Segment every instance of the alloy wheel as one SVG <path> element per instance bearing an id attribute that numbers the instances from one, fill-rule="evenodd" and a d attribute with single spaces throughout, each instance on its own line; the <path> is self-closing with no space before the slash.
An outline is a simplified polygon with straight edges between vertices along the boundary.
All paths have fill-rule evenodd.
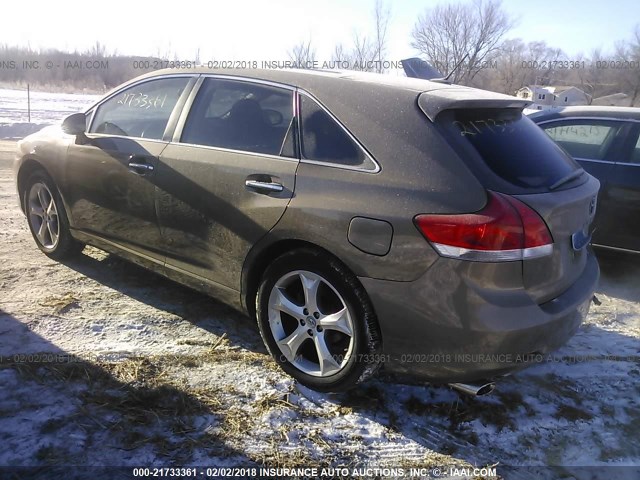
<path id="1" fill-rule="evenodd" d="M 334 375 L 343 369 L 351 357 L 354 346 L 354 325 L 351 313 L 340 293 L 324 277 L 309 271 L 297 270 L 286 274 L 277 281 L 271 291 L 268 304 L 268 316 L 271 333 L 281 353 L 287 361 L 304 373 L 312 376 L 323 377 Z"/>
<path id="2" fill-rule="evenodd" d="M 60 225 L 57 207 L 52 194 L 47 185 L 41 182 L 37 182 L 32 185 L 28 196 L 28 214 L 31 227 L 42 247 L 48 250 L 54 250 L 58 244 L 60 236 Z"/>

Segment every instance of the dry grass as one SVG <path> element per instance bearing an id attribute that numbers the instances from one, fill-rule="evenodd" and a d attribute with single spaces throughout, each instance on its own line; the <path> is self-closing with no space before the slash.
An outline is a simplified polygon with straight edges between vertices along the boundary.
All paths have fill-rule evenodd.
<path id="1" fill-rule="evenodd" d="M 329 464 L 325 459 L 321 460 L 315 459 L 310 456 L 307 450 L 303 447 L 294 450 L 288 449 L 285 452 L 275 438 L 268 439 L 268 446 L 260 452 L 251 456 L 254 461 L 259 464 L 272 467 L 301 468 L 312 466 L 320 468 Z"/>
<path id="2" fill-rule="evenodd" d="M 405 407 L 410 413 L 421 416 L 434 416 L 449 421 L 449 430 L 454 431 L 461 429 L 463 423 L 479 419 L 486 425 L 493 425 L 500 431 L 506 428 L 516 430 L 513 413 L 523 408 L 528 416 L 532 416 L 536 413 L 524 400 L 521 394 L 516 391 L 497 391 L 494 396 L 501 400 L 499 404 L 488 402 L 482 399 L 468 396 L 460 396 L 451 402 L 425 402 L 415 397 L 410 397 L 405 403 Z M 476 443 L 477 439 L 472 436 L 466 439 L 472 443 Z"/>
<path id="3" fill-rule="evenodd" d="M 77 394 L 78 404 L 75 414 L 64 418 L 50 419 L 41 426 L 41 433 L 54 434 L 73 422 L 85 431 L 107 431 L 111 440 L 124 450 L 132 450 L 151 445 L 159 456 L 167 456 L 176 462 L 188 462 L 196 450 L 221 458 L 245 456 L 229 445 L 240 444 L 253 432 L 255 421 L 273 408 L 296 408 L 288 399 L 288 395 L 268 395 L 257 400 L 247 398 L 233 389 L 200 388 L 189 385 L 184 369 L 205 366 L 209 363 L 236 361 L 264 365 L 271 362 L 265 354 L 220 349 L 226 337 L 222 335 L 210 348 L 198 355 L 163 355 L 128 358 L 122 361 L 93 363 L 76 356 L 62 355 L 58 357 L 47 354 L 28 356 L 22 360 L 10 357 L 0 357 L 0 369 L 12 368 L 24 379 L 67 389 L 72 383 L 86 386 Z M 270 465 L 306 465 L 308 461 L 303 452 L 281 455 L 275 441 L 273 448 L 267 447 L 271 453 L 250 455 L 249 460 Z M 35 456 L 45 462 L 55 463 L 53 457 L 60 458 L 62 453 L 44 448 Z M 209 427 L 203 428 L 200 421 L 204 418 L 210 419 Z"/>
<path id="4" fill-rule="evenodd" d="M 40 306 L 53 307 L 53 314 L 63 314 L 74 308 L 80 308 L 79 300 L 71 293 L 69 292 L 60 297 L 52 296 L 48 297 L 39 303 Z"/>
<path id="5" fill-rule="evenodd" d="M 176 343 L 179 345 L 200 346 L 209 347 L 214 350 L 221 346 L 227 346 L 229 343 L 226 332 L 222 334 L 222 335 L 213 342 L 209 341 L 203 341 L 201 340 L 189 339 L 180 340 Z"/>
<path id="6" fill-rule="evenodd" d="M 262 397 L 252 404 L 255 409 L 256 409 L 259 414 L 263 414 L 272 409 L 278 407 L 290 408 L 296 410 L 299 408 L 289 401 L 289 393 L 282 394 L 273 392 Z"/>

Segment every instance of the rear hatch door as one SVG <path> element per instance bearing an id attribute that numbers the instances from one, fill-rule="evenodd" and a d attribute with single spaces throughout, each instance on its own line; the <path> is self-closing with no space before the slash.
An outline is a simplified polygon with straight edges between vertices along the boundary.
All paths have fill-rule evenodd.
<path id="1" fill-rule="evenodd" d="M 570 287 L 584 271 L 587 260 L 587 251 L 596 205 L 599 182 L 587 173 L 536 125 L 521 112 L 526 103 L 514 97 L 462 87 L 452 87 L 423 93 L 419 98 L 419 106 L 435 124 L 487 190 L 492 190 L 513 196 L 528 205 L 540 215 L 547 225 L 554 241 L 553 254 L 542 257 L 523 260 L 523 283 L 529 294 L 540 304 L 558 296 Z"/>
<path id="2" fill-rule="evenodd" d="M 513 195 L 534 209 L 545 221 L 551 232 L 554 242 L 553 252 L 550 256 L 528 259 L 523 262 L 523 275 L 524 285 L 530 295 L 539 303 L 543 303 L 556 297 L 569 288 L 583 272 L 586 265 L 593 218 L 595 214 L 597 194 L 600 183 L 593 177 L 585 173 L 588 180 L 577 187 L 541 194 Z"/>

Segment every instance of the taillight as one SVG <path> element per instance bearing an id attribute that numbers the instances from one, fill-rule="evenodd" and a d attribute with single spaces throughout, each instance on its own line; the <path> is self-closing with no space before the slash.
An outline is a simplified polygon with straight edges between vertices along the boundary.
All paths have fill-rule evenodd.
<path id="1" fill-rule="evenodd" d="M 468 214 L 426 214 L 416 216 L 414 220 L 417 227 L 438 252 L 441 256 L 477 261 L 510 261 L 541 257 L 553 253 L 553 239 L 545 222 L 535 211 L 521 201 L 507 195 L 488 191 L 488 204 L 480 211 Z"/>

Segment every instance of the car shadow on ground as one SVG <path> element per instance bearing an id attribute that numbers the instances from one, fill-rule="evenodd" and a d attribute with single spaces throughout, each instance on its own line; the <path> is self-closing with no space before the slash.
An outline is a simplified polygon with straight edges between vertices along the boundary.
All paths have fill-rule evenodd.
<path id="1" fill-rule="evenodd" d="M 90 255 L 85 248 L 85 253 L 75 258 L 63 262 L 67 267 L 133 299 L 177 316 L 219 337 L 225 335 L 233 344 L 254 352 L 266 353 L 256 324 L 244 314 L 210 297 L 116 256 L 92 248 Z"/>
<path id="2" fill-rule="evenodd" d="M 508 465 L 562 465 L 573 461 L 570 448 L 575 443 L 572 436 L 579 434 L 595 461 L 606 462 L 640 457 L 640 446 L 625 440 L 640 433 L 639 409 L 633 405 L 639 393 L 637 382 L 640 375 L 636 338 L 594 325 L 585 325 L 568 344 L 538 365 L 500 380 L 496 392 L 488 397 L 471 397 L 460 394 L 445 386 L 404 383 L 384 373 L 380 377 L 343 394 L 319 394 L 300 387 L 302 393 L 320 404 L 336 403 L 430 450 L 476 465 L 489 465 L 497 462 Z M 130 297 L 176 315 L 217 335 L 225 333 L 234 344 L 254 352 L 265 353 L 255 322 L 206 296 L 109 254 L 102 259 L 86 255 L 65 263 L 68 267 Z M 621 256 L 614 256 L 603 261 L 601 291 L 610 297 L 637 302 L 632 279 L 640 278 L 640 264 Z M 561 472 L 553 470 L 547 478 L 554 478 Z M 629 399 L 626 405 L 619 405 L 619 398 Z M 528 447 L 535 453 L 528 458 Z M 215 322 L 206 321 L 213 316 L 217 317 Z"/>
<path id="3" fill-rule="evenodd" d="M 640 302 L 640 254 L 626 253 L 612 251 L 598 248 L 596 252 L 601 271 L 600 285 L 598 291 L 612 297 L 633 302 Z"/>
<path id="4" fill-rule="evenodd" d="M 222 432 L 225 427 L 225 413 L 215 395 L 196 395 L 166 381 L 152 365 L 141 359 L 105 362 L 68 353 L 34 332 L 10 314 L 0 308 L 0 336 L 3 354 L 0 358 L 0 383 L 3 387 L 0 399 L 0 430 L 0 478 L 53 478 L 131 478 L 131 467 L 188 465 L 195 452 L 200 452 L 201 463 L 217 464 L 221 458 L 240 465 L 257 466 L 249 458 L 226 443 Z M 124 467 L 119 471 L 83 468 L 106 465 Z M 33 470 L 12 470 L 11 467 L 38 467 Z M 202 428 L 202 419 L 207 422 L 208 428 Z"/>

